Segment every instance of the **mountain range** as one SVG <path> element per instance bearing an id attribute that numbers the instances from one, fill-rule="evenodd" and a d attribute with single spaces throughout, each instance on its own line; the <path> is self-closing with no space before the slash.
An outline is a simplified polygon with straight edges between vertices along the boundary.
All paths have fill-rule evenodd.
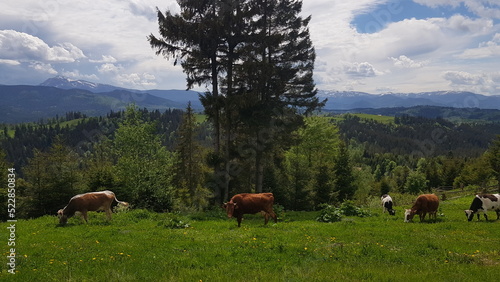
<path id="1" fill-rule="evenodd" d="M 51 118 L 58 114 L 62 115 L 70 111 L 78 111 L 91 116 L 104 115 L 110 112 L 124 109 L 126 105 L 133 102 L 140 108 L 157 109 L 186 108 L 188 101 L 196 111 L 204 109 L 199 100 L 199 93 L 195 91 L 177 90 L 144 90 L 128 89 L 106 84 L 102 84 L 81 80 L 74 80 L 61 76 L 48 79 L 37 86 L 17 85 L 0 85 L 0 123 L 13 123 L 33 121 L 37 121 L 43 118 Z M 454 91 L 442 91 L 419 93 L 398 93 L 372 94 L 363 92 L 345 91 L 331 91 L 319 90 L 318 95 L 321 99 L 328 98 L 324 110 L 334 110 L 375 109 L 400 107 L 405 108 L 420 106 L 432 106 L 452 108 L 500 109 L 500 96 L 486 96 L 470 92 Z"/>
<path id="2" fill-rule="evenodd" d="M 464 91 L 443 91 L 412 93 L 398 93 L 372 94 L 361 92 L 353 92 L 325 91 L 319 90 L 317 96 L 329 98 L 324 109 L 346 110 L 364 108 L 374 108 L 372 109 L 383 108 L 424 106 L 433 106 L 459 108 L 499 109 L 500 109 L 500 96 L 487 96 Z"/>

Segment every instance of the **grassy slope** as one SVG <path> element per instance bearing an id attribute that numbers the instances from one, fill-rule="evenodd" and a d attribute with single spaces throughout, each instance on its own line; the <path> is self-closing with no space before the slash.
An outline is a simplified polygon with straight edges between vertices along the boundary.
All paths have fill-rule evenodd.
<path id="1" fill-rule="evenodd" d="M 185 229 L 172 229 L 165 227 L 169 222 L 169 214 L 153 214 L 142 211 L 115 214 L 112 223 L 105 223 L 103 214 L 91 213 L 89 225 L 81 224 L 79 219 L 71 219 L 67 226 L 58 228 L 55 216 L 48 216 L 33 220 L 20 220 L 17 224 L 17 275 L 6 273 L 6 264 L 2 263 L 1 281 L 7 278 L 16 281 L 270 281 L 357 281 L 361 280 L 390 281 L 472 281 L 480 277 L 484 281 L 497 281 L 500 262 L 498 243 L 500 231 L 500 221 L 490 222 L 466 222 L 463 210 L 470 202 L 470 197 L 442 202 L 437 223 L 403 223 L 402 214 L 403 207 L 397 207 L 397 217 L 381 214 L 381 208 L 373 208 L 373 216 L 366 218 L 347 218 L 341 222 L 329 224 L 314 221 L 315 212 L 288 212 L 284 221 L 264 226 L 261 216 L 247 216 L 240 229 L 236 227 L 236 222 L 218 217 L 199 216 L 189 219 L 192 227 Z M 2 253 L 7 256 L 7 237 L 3 235 L 5 239 Z M 6 223 L 1 223 L 0 230 L 6 230 Z"/>
<path id="2" fill-rule="evenodd" d="M 377 115 L 371 114 L 358 113 L 354 114 L 350 114 L 350 115 L 360 117 L 358 118 L 367 119 L 371 119 L 378 122 L 385 124 L 394 123 L 394 117 L 388 116 Z M 334 120 L 339 121 L 340 121 L 344 119 L 345 118 L 344 115 L 338 115 L 331 118 Z"/>

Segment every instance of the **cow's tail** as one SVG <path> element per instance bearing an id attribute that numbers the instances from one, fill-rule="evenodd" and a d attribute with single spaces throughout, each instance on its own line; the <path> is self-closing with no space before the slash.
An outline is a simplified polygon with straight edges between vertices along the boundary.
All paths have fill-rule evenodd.
<path id="1" fill-rule="evenodd" d="M 120 201 L 116 198 L 116 197 L 115 195 L 114 200 L 117 204 L 116 208 L 125 210 L 129 208 L 130 206 L 128 202 Z"/>

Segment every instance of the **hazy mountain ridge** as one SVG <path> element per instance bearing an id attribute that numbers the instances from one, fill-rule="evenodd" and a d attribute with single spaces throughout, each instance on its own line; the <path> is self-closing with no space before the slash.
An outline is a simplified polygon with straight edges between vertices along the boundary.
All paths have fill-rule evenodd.
<path id="1" fill-rule="evenodd" d="M 329 91 L 319 90 L 317 96 L 329 98 L 325 107 L 326 109 L 345 110 L 360 108 L 379 108 L 402 107 L 411 107 L 424 105 L 431 106 L 462 108 L 499 109 L 500 109 L 500 96 L 487 96 L 465 91 L 442 91 L 415 93 L 397 93 L 371 94 L 363 92 L 351 92 Z"/>
<path id="2" fill-rule="evenodd" d="M 106 84 L 95 83 L 83 80 L 75 80 L 62 76 L 56 76 L 56 77 L 48 79 L 38 86 L 50 86 L 65 89 L 83 89 L 94 93 L 98 93 L 118 91 L 126 91 L 134 93 L 146 93 L 161 98 L 176 102 L 181 104 L 180 108 L 185 108 L 190 101 L 192 106 L 194 109 L 203 109 L 203 108 L 199 99 L 199 93 L 195 91 L 177 90 L 163 90 L 153 89 L 147 90 L 129 89 Z"/>
<path id="3" fill-rule="evenodd" d="M 0 98 L 2 102 L 0 106 L 0 123 L 12 123 L 37 121 L 43 118 L 49 118 L 64 114 L 71 111 L 76 112 L 81 112 L 87 115 L 94 116 L 105 115 L 111 111 L 117 111 L 122 110 L 130 103 L 135 103 L 139 108 L 158 109 L 163 110 L 171 108 L 183 108 L 183 104 L 164 99 L 145 93 L 134 93 L 123 90 L 116 90 L 111 92 L 97 93 L 93 93 L 87 90 L 77 89 L 64 89 L 47 86 L 23 86 L 21 85 L 9 86 L 0 85 Z"/>
<path id="4" fill-rule="evenodd" d="M 127 89 L 106 84 L 102 84 L 81 80 L 75 80 L 60 76 L 49 79 L 37 86 L 11 85 L 13 86 L 0 85 L 0 98 L 3 102 L 0 106 L 0 123 L 13 123 L 29 121 L 36 121 L 42 118 L 53 117 L 57 114 L 62 115 L 70 111 L 79 111 L 91 116 L 106 114 L 112 110 L 120 110 L 130 103 L 136 103 L 138 107 L 152 109 L 185 108 L 190 101 L 193 108 L 199 110 L 203 109 L 199 97 L 200 93 L 195 91 L 177 90 L 160 90 L 156 89 L 148 90 Z M 454 108 L 500 109 L 500 96 L 487 96 L 469 92 L 451 91 L 441 91 L 418 93 L 396 93 L 374 94 L 352 91 L 330 91 L 320 90 L 317 95 L 321 98 L 328 98 L 324 110 L 337 110 L 342 111 L 356 109 L 410 108 L 423 105 L 428 106 Z M 438 115 L 443 116 L 443 111 L 433 110 Z"/>

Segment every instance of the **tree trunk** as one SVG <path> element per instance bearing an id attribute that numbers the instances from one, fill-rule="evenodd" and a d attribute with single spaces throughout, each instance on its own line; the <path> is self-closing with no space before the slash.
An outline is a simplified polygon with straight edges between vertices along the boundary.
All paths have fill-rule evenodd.
<path id="1" fill-rule="evenodd" d="M 255 174 L 256 172 L 255 179 L 256 183 L 255 184 L 255 192 L 258 193 L 262 193 L 263 191 L 263 170 L 264 168 L 262 159 L 263 152 L 259 150 L 256 150 L 255 165 Z"/>

